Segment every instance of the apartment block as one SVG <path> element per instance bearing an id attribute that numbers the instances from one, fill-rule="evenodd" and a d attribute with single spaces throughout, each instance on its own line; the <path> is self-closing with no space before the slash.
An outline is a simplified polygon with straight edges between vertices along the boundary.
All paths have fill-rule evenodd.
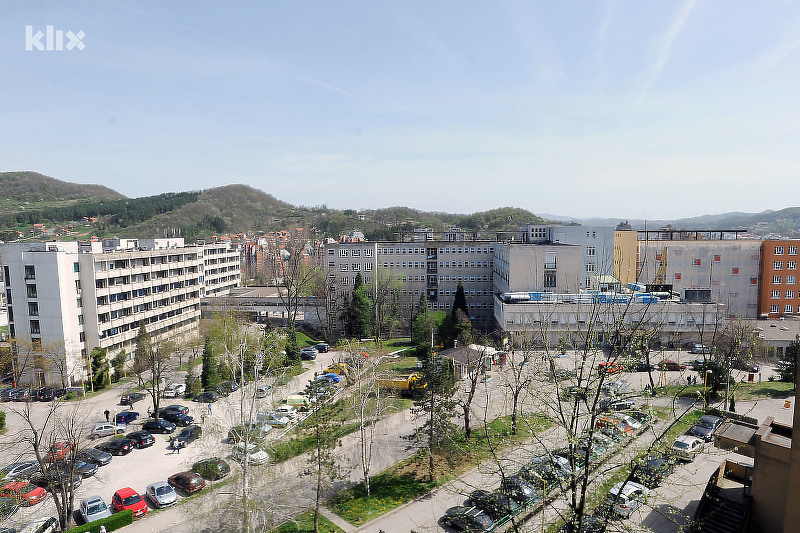
<path id="1" fill-rule="evenodd" d="M 798 284 L 798 248 L 800 244 L 800 240 L 762 240 L 761 282 L 758 306 L 759 317 L 776 318 L 788 315 L 800 314 L 800 288 Z"/>
<path id="2" fill-rule="evenodd" d="M 237 281 L 238 253 L 228 245 L 185 245 L 183 239 L 110 239 L 100 242 L 11 243 L 2 246 L 3 267 L 11 337 L 36 345 L 62 345 L 65 357 L 64 368 L 17 365 L 21 382 L 40 383 L 79 383 L 89 375 L 89 355 L 95 347 L 106 348 L 112 356 L 122 350 L 132 355 L 140 323 L 144 323 L 153 340 L 176 338 L 185 334 L 195 334 L 200 315 L 200 298 L 207 290 L 205 280 L 212 280 L 212 291 L 221 292 Z M 211 250 L 209 263 L 203 260 L 206 249 Z"/>
<path id="3" fill-rule="evenodd" d="M 490 329 L 492 322 L 492 296 L 494 243 L 489 242 L 460 239 L 456 232 L 450 232 L 452 240 L 404 242 L 347 242 L 329 243 L 324 246 L 324 262 L 326 274 L 331 282 L 330 291 L 334 295 L 335 305 L 341 306 L 350 296 L 356 276 L 360 273 L 368 290 L 372 293 L 376 282 L 376 274 L 380 268 L 402 284 L 399 290 L 401 313 L 405 320 L 410 320 L 421 295 L 426 294 L 429 309 L 450 311 L 459 282 L 463 285 L 473 326 L 479 329 Z M 340 324 L 336 331 L 341 331 Z"/>
<path id="4" fill-rule="evenodd" d="M 202 245 L 203 271 L 203 290 L 200 297 L 209 297 L 226 296 L 235 288 L 241 286 L 241 246 L 230 242 L 223 242 L 219 243 L 207 243 Z"/>
<path id="5" fill-rule="evenodd" d="M 570 245 L 546 242 L 539 244 L 507 243 L 498 243 L 494 245 L 494 280 L 493 293 L 498 294 L 513 292 L 540 291 L 571 293 L 577 292 L 583 284 L 585 264 L 584 247 L 577 245 Z"/>

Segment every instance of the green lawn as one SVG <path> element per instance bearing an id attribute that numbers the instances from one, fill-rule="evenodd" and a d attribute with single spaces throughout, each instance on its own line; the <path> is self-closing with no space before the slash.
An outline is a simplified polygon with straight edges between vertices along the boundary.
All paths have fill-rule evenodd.
<path id="1" fill-rule="evenodd" d="M 410 356 L 400 356 L 396 357 L 387 357 L 382 359 L 377 372 L 383 373 L 400 374 L 408 374 L 419 371 L 417 368 L 418 358 Z"/>
<path id="2" fill-rule="evenodd" d="M 313 510 L 309 510 L 296 517 L 295 519 L 286 522 L 273 530 L 269 533 L 311 533 L 314 531 L 313 526 Z M 323 516 L 320 515 L 319 520 L 320 527 L 319 531 L 323 533 L 344 533 L 342 529 L 335 525 Z"/>
<path id="3" fill-rule="evenodd" d="M 793 383 L 778 381 L 763 381 L 761 382 L 743 382 L 731 383 L 729 390 L 735 393 L 735 399 L 738 401 L 752 401 L 765 398 L 785 398 L 795 394 Z M 657 389 L 660 395 L 674 396 L 690 398 L 702 398 L 702 393 L 704 389 L 703 384 L 698 385 L 684 386 L 668 386 Z M 719 393 L 724 396 L 724 390 Z"/>
<path id="4" fill-rule="evenodd" d="M 470 469 L 491 456 L 485 434 L 488 433 L 490 441 L 497 451 L 526 441 L 533 434 L 548 428 L 551 424 L 544 416 L 526 416 L 518 419 L 519 430 L 517 435 L 510 435 L 510 417 L 501 417 L 487 425 L 486 429 L 476 426 L 473 430 L 473 438 L 468 441 L 461 436 L 455 438 L 450 446 L 436 456 L 436 467 L 434 481 L 426 481 L 427 455 L 422 452 L 402 462 L 371 478 L 371 493 L 367 498 L 363 483 L 338 493 L 328 504 L 340 517 L 355 525 L 361 525 L 398 507 L 428 492 Z"/>

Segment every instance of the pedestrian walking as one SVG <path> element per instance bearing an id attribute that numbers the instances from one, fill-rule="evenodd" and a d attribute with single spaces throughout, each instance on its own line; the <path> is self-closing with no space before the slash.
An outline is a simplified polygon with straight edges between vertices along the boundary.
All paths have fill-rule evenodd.
<path id="1" fill-rule="evenodd" d="M 105 418 L 107 423 L 108 422 L 110 421 L 110 412 L 107 408 L 104 412 Z"/>
<path id="2" fill-rule="evenodd" d="M 207 406 L 208 414 L 211 415 L 212 413 L 212 404 L 210 403 L 209 402 Z"/>
<path id="3" fill-rule="evenodd" d="M 99 530 L 99 533 L 107 533 L 106 527 L 103 525 L 102 524 Z"/>
<path id="4" fill-rule="evenodd" d="M 178 448 L 178 442 L 177 438 L 173 438 L 171 442 L 171 443 L 173 450 L 172 452 L 173 454 L 177 452 Z"/>
<path id="5" fill-rule="evenodd" d="M 180 454 L 180 451 L 182 447 L 182 443 L 180 442 L 176 439 L 176 443 L 177 453 Z"/>

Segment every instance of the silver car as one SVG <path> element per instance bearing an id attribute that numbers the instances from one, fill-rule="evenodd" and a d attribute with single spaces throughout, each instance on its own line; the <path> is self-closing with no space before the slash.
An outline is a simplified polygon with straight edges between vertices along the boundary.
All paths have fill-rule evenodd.
<path id="1" fill-rule="evenodd" d="M 177 494 L 171 485 L 164 481 L 160 481 L 148 485 L 146 489 L 146 496 L 157 508 L 161 508 L 169 506 L 177 502 Z"/>
<path id="2" fill-rule="evenodd" d="M 87 523 L 106 518 L 111 517 L 111 512 L 104 500 L 99 496 L 95 495 L 80 502 L 79 513 L 84 523 Z"/>
<path id="3" fill-rule="evenodd" d="M 96 425 L 92 431 L 90 436 L 94 439 L 114 435 L 124 434 L 127 428 L 126 424 L 122 423 L 115 424 L 113 423 L 102 423 Z"/>
<path id="4" fill-rule="evenodd" d="M 36 473 L 40 471 L 40 464 L 36 461 L 13 463 L 0 470 L 0 481 L 11 481 L 19 479 L 29 479 Z"/>

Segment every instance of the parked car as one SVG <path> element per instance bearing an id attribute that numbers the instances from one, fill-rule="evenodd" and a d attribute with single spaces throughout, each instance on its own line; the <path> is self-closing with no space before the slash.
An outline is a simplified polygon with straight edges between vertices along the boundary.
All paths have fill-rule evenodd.
<path id="1" fill-rule="evenodd" d="M 281 416 L 275 413 L 271 413 L 265 416 L 265 422 L 269 425 L 273 427 L 283 428 L 288 426 L 290 422 L 289 417 Z"/>
<path id="2" fill-rule="evenodd" d="M 18 511 L 20 506 L 18 501 L 14 498 L 10 497 L 0 497 L 0 522 L 4 521 L 10 517 Z M 0 526 L 0 533 L 6 533 L 6 530 Z"/>
<path id="3" fill-rule="evenodd" d="M 235 392 L 239 389 L 239 385 L 234 381 L 225 381 L 218 385 L 218 390 L 223 391 L 228 394 Z"/>
<path id="4" fill-rule="evenodd" d="M 548 490 L 569 477 L 571 471 L 569 461 L 562 457 L 542 455 L 532 458 L 517 474 L 534 486 L 541 487 L 544 483 L 544 489 Z"/>
<path id="5" fill-rule="evenodd" d="M 626 432 L 631 432 L 635 433 L 642 429 L 644 424 L 631 416 L 629 416 L 628 411 L 619 411 L 615 412 L 612 412 L 607 415 L 607 417 L 620 421 L 623 427 Z"/>
<path id="6" fill-rule="evenodd" d="M 199 474 L 189 471 L 177 473 L 168 478 L 168 481 L 171 486 L 181 489 L 190 494 L 202 490 L 206 485 L 205 480 Z"/>
<path id="7" fill-rule="evenodd" d="M 517 513 L 523 508 L 519 502 L 500 492 L 491 492 L 484 490 L 477 490 L 470 493 L 469 502 L 471 505 L 479 509 L 495 521 Z"/>
<path id="8" fill-rule="evenodd" d="M 146 491 L 146 497 L 149 498 L 156 508 L 163 508 L 175 504 L 177 501 L 177 494 L 173 488 L 169 483 L 162 481 L 158 481 L 147 486 Z"/>
<path id="9" fill-rule="evenodd" d="M 621 413 L 629 418 L 637 422 L 643 426 L 647 424 L 653 418 L 650 414 L 634 409 L 628 410 Z"/>
<path id="10" fill-rule="evenodd" d="M 65 460 L 55 462 L 48 470 L 48 472 L 52 470 L 60 470 L 64 472 L 72 472 L 84 478 L 90 477 L 97 473 L 98 468 L 97 464 L 87 462 L 76 458 L 73 462 Z"/>
<path id="11" fill-rule="evenodd" d="M 38 461 L 26 461 L 24 462 L 12 463 L 0 470 L 0 481 L 11 481 L 19 479 L 29 479 L 41 469 Z"/>
<path id="12" fill-rule="evenodd" d="M 162 394 L 163 398 L 171 398 L 182 397 L 185 393 L 186 388 L 185 384 L 177 383 L 172 383 L 167 386 L 164 390 Z"/>
<path id="13" fill-rule="evenodd" d="M 503 479 L 499 490 L 513 499 L 527 505 L 528 503 L 541 497 L 542 490 L 532 485 L 519 475 L 515 475 Z"/>
<path id="14" fill-rule="evenodd" d="M 68 455 L 72 452 L 73 447 L 71 442 L 66 441 L 59 441 L 53 443 L 50 448 L 46 456 L 46 460 L 49 462 L 52 462 L 64 459 Z"/>
<path id="15" fill-rule="evenodd" d="M 126 487 L 115 492 L 112 498 L 112 506 L 115 511 L 118 512 L 130 509 L 133 513 L 134 518 L 144 517 L 148 509 L 147 503 L 144 500 L 136 491 L 129 487 Z"/>
<path id="16" fill-rule="evenodd" d="M 707 442 L 713 441 L 716 433 L 719 427 L 722 423 L 723 419 L 719 417 L 711 415 L 703 415 L 698 421 L 690 430 L 689 433 L 694 436 L 702 439 Z"/>
<path id="17" fill-rule="evenodd" d="M 62 470 L 49 468 L 45 473 L 41 473 L 31 480 L 31 482 L 51 492 L 71 490 L 77 489 L 82 483 L 82 476 L 70 473 L 68 470 Z"/>
<path id="18" fill-rule="evenodd" d="M 165 434 L 169 434 L 176 430 L 176 425 L 172 422 L 159 418 L 160 419 L 152 419 L 147 421 L 143 424 L 142 429 L 151 433 Z"/>
<path id="19" fill-rule="evenodd" d="M 213 403 L 219 400 L 220 396 L 217 392 L 213 391 L 205 391 L 193 397 L 193 401 L 197 402 L 206 403 Z"/>
<path id="20" fill-rule="evenodd" d="M 660 485 L 675 469 L 675 464 L 674 460 L 670 454 L 655 454 L 646 456 L 640 459 L 633 461 L 631 467 L 632 468 L 629 479 L 650 488 L 654 488 Z"/>
<path id="21" fill-rule="evenodd" d="M 317 356 L 318 351 L 314 348 L 308 347 L 310 348 L 303 348 L 300 354 L 302 360 L 315 360 Z"/>
<path id="22" fill-rule="evenodd" d="M 128 405 L 132 406 L 137 402 L 141 401 L 145 399 L 145 394 L 141 392 L 129 392 L 121 397 L 120 401 L 120 405 Z"/>
<path id="23" fill-rule="evenodd" d="M 330 351 L 330 346 L 326 343 L 322 342 L 324 343 L 318 343 L 312 347 L 315 348 L 317 352 L 322 353 L 326 353 Z"/>
<path id="24" fill-rule="evenodd" d="M 290 419 L 294 419 L 298 414 L 298 410 L 293 406 L 286 404 L 282 404 L 275 408 L 275 413 L 280 416 L 284 416 Z"/>
<path id="25" fill-rule="evenodd" d="M 166 413 L 173 412 L 179 412 L 187 415 L 189 411 L 189 407 L 183 405 L 177 404 L 172 404 L 165 407 L 159 408 L 159 414 L 162 418 Z"/>
<path id="26" fill-rule="evenodd" d="M 115 417 L 115 422 L 119 424 L 129 424 L 139 418 L 139 413 L 134 411 L 122 411 L 124 412 L 117 413 Z"/>
<path id="27" fill-rule="evenodd" d="M 41 503 L 47 496 L 47 491 L 42 488 L 35 485 L 29 481 L 13 481 L 0 488 L 0 497 L 7 497 L 14 498 L 20 505 L 29 506 Z"/>
<path id="28" fill-rule="evenodd" d="M 76 459 L 101 466 L 108 464 L 112 458 L 111 454 L 95 448 L 87 448 L 79 451 L 76 455 Z"/>
<path id="29" fill-rule="evenodd" d="M 632 400 L 625 398 L 614 398 L 608 397 L 600 400 L 599 402 L 599 406 L 602 411 L 620 411 L 627 410 L 633 408 L 635 404 Z"/>
<path id="30" fill-rule="evenodd" d="M 712 352 L 711 347 L 698 343 L 696 343 L 690 348 L 689 353 L 696 354 L 711 354 Z"/>
<path id="31" fill-rule="evenodd" d="M 194 418 L 190 415 L 174 411 L 170 411 L 162 415 L 163 419 L 174 424 L 175 426 L 186 427 L 194 424 Z"/>
<path id="32" fill-rule="evenodd" d="M 217 457 L 212 457 L 196 462 L 192 467 L 192 471 L 199 474 L 207 479 L 215 481 L 226 477 L 230 472 L 230 467 L 228 463 L 222 459 Z"/>
<path id="33" fill-rule="evenodd" d="M 183 447 L 199 438 L 202 434 L 202 428 L 197 425 L 193 425 L 185 428 L 181 430 L 177 436 L 178 444 Z"/>
<path id="34" fill-rule="evenodd" d="M 239 425 L 230 429 L 228 433 L 228 440 L 233 443 L 237 443 L 243 440 L 247 434 L 249 442 L 260 442 L 272 428 L 266 424 L 260 424 L 256 422 L 252 422 L 246 425 Z"/>
<path id="35" fill-rule="evenodd" d="M 619 482 L 611 488 L 605 497 L 605 505 L 608 512 L 613 515 L 626 518 L 643 505 L 649 495 L 649 489 L 641 484 L 631 481 Z"/>
<path id="36" fill-rule="evenodd" d="M 48 517 L 44 518 L 40 518 L 33 521 L 28 524 L 22 529 L 17 532 L 19 533 L 54 533 L 58 531 L 60 526 L 59 521 L 54 517 Z"/>
<path id="37" fill-rule="evenodd" d="M 603 533 L 606 531 L 605 520 L 592 515 L 583 514 L 582 523 L 579 528 L 576 517 L 569 518 L 559 531 L 559 533 Z"/>
<path id="38" fill-rule="evenodd" d="M 133 432 L 126 435 L 126 438 L 131 440 L 134 444 L 134 448 L 140 449 L 152 446 L 155 442 L 155 438 L 152 434 L 145 430 L 140 430 L 142 431 Z"/>
<path id="39" fill-rule="evenodd" d="M 600 416 L 595 421 L 595 429 L 606 428 L 615 429 L 626 434 L 631 435 L 635 432 L 631 426 L 618 419 L 607 416 Z"/>
<path id="40" fill-rule="evenodd" d="M 81 501 L 79 507 L 79 513 L 83 522 L 87 523 L 107 518 L 111 516 L 111 510 L 100 496 L 92 496 Z"/>
<path id="41" fill-rule="evenodd" d="M 673 360 L 662 360 L 659 364 L 659 368 L 664 371 L 682 371 L 687 369 L 685 364 L 679 363 Z"/>
<path id="42" fill-rule="evenodd" d="M 442 524 L 448 525 L 460 530 L 471 532 L 492 531 L 494 528 L 494 523 L 491 518 L 479 509 L 475 507 L 467 507 L 460 506 L 454 507 L 447 510 L 441 520 Z"/>
<path id="43" fill-rule="evenodd" d="M 256 397 L 259 398 L 265 398 L 269 393 L 272 389 L 272 387 L 268 385 L 260 384 L 256 386 Z"/>
<path id="44" fill-rule="evenodd" d="M 326 382 L 338 384 L 341 380 L 341 375 L 334 373 L 328 373 L 317 376 L 316 380 Z"/>
<path id="45" fill-rule="evenodd" d="M 680 435 L 674 442 L 672 446 L 672 451 L 679 460 L 690 462 L 694 459 L 697 454 L 702 450 L 703 440 L 689 435 Z"/>
<path id="46" fill-rule="evenodd" d="M 32 389 L 25 387 L 23 388 L 18 388 L 13 391 L 11 397 L 12 401 L 27 401 L 31 400 L 32 396 Z"/>
<path id="47" fill-rule="evenodd" d="M 245 442 L 240 442 L 234 446 L 231 456 L 233 459 L 243 462 L 245 457 L 249 455 L 249 463 L 255 465 L 266 464 L 270 459 L 269 454 L 265 451 L 255 444 L 248 443 L 245 447 Z"/>
<path id="48" fill-rule="evenodd" d="M 580 387 L 572 385 L 565 387 L 561 387 L 559 396 L 561 400 L 570 400 L 576 398 L 579 400 L 586 400 L 588 392 L 588 389 L 585 387 Z"/>
<path id="49" fill-rule="evenodd" d="M 127 427 L 125 423 L 101 423 L 95 425 L 90 435 L 93 439 L 122 434 L 126 431 Z"/>
<path id="50" fill-rule="evenodd" d="M 113 439 L 99 444 L 94 447 L 97 449 L 106 452 L 110 454 L 119 456 L 126 455 L 132 451 L 134 447 L 134 443 L 129 439 L 123 438 L 121 439 Z"/>

